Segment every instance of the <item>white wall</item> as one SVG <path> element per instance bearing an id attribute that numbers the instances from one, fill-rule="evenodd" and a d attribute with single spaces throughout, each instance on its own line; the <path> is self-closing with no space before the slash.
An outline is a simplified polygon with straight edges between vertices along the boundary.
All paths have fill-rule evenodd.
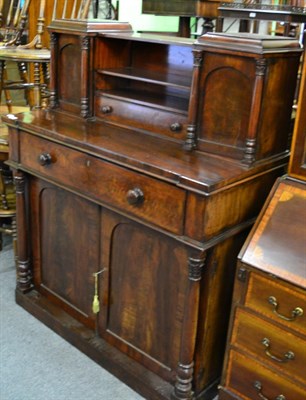
<path id="1" fill-rule="evenodd" d="M 131 23 L 134 30 L 135 31 L 143 30 L 148 31 L 157 31 L 178 32 L 178 17 L 161 16 L 157 16 L 146 14 L 142 14 L 142 0 L 119 0 L 119 15 L 118 20 Z"/>

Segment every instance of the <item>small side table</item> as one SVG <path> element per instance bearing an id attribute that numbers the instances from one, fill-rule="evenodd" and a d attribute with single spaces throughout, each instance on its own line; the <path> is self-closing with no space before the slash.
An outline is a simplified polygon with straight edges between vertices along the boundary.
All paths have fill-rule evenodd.
<path id="1" fill-rule="evenodd" d="M 235 18 L 240 19 L 243 21 L 255 21 L 254 26 L 253 33 L 258 33 L 259 27 L 259 21 L 263 20 L 268 21 L 272 21 L 285 22 L 285 36 L 289 36 L 290 26 L 291 23 L 299 23 L 301 24 L 306 22 L 306 7 L 300 7 L 288 5 L 273 5 L 257 3 L 252 4 L 236 3 L 228 3 L 224 2 L 218 8 L 218 17 L 215 31 L 222 32 L 224 18 Z"/>

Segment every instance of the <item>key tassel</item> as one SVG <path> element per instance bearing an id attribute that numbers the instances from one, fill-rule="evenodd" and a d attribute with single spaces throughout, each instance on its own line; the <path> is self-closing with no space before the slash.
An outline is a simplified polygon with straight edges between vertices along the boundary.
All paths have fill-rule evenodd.
<path id="1" fill-rule="evenodd" d="M 92 310 L 94 314 L 95 314 L 99 313 L 100 309 L 100 304 L 98 294 L 98 275 L 106 270 L 104 269 L 102 269 L 102 270 L 93 274 L 94 275 L 95 289 L 93 301 L 92 306 Z"/>
<path id="2" fill-rule="evenodd" d="M 92 305 L 92 310 L 94 314 L 95 314 L 99 313 L 100 309 L 100 303 L 98 297 L 99 296 L 95 294 L 94 297 Z"/>

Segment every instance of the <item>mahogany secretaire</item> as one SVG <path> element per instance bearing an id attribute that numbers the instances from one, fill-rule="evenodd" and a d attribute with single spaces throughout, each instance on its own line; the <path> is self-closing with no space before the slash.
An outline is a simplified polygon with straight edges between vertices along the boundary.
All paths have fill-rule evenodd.
<path id="1" fill-rule="evenodd" d="M 148 399 L 212 399 L 221 373 L 237 255 L 276 178 L 283 174 L 288 161 L 291 111 L 301 51 L 297 42 L 290 39 L 242 36 L 211 35 L 197 40 L 149 35 L 134 34 L 128 23 L 83 21 L 54 21 L 50 29 L 51 57 L 50 110 L 38 110 L 6 118 L 10 134 L 10 165 L 15 175 L 18 210 L 18 278 L 16 297 L 18 303 L 70 342 Z"/>
<path id="2" fill-rule="evenodd" d="M 238 262 L 228 342 L 219 396 L 220 400 L 239 399 L 254 399 L 301 400 L 306 399 L 306 222 L 306 64 L 304 61 L 303 73 L 291 155 L 288 175 L 278 178 L 254 227 L 240 253 Z"/>

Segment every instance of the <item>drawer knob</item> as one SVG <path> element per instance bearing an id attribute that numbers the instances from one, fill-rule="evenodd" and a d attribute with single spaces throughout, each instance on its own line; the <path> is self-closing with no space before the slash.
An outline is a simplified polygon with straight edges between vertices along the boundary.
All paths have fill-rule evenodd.
<path id="1" fill-rule="evenodd" d="M 112 111 L 112 107 L 110 106 L 102 106 L 101 108 L 101 112 L 104 114 L 110 114 Z"/>
<path id="2" fill-rule="evenodd" d="M 45 166 L 51 164 L 52 160 L 52 158 L 50 154 L 48 153 L 43 153 L 41 154 L 40 154 L 38 159 L 39 163 L 41 166 Z"/>
<path id="3" fill-rule="evenodd" d="M 291 351 L 290 350 L 288 351 L 284 354 L 284 358 L 280 358 L 274 355 L 270 352 L 270 340 L 267 338 L 263 338 L 261 342 L 265 347 L 266 348 L 265 353 L 268 357 L 275 361 L 280 363 L 284 363 L 295 358 L 295 354 Z"/>
<path id="4" fill-rule="evenodd" d="M 260 398 L 263 400 L 269 400 L 262 392 L 262 385 L 260 381 L 255 381 L 254 383 L 254 387 L 256 390 L 259 397 Z M 286 397 L 283 395 L 281 394 L 276 397 L 275 396 L 275 400 L 286 400 Z"/>
<path id="5" fill-rule="evenodd" d="M 129 204 L 133 205 L 137 205 L 143 202 L 144 200 L 144 194 L 140 188 L 135 188 L 128 191 L 126 197 Z"/>
<path id="6" fill-rule="evenodd" d="M 273 306 L 273 312 L 279 317 L 284 320 L 289 321 L 293 321 L 297 319 L 295 318 L 302 316 L 303 314 L 303 310 L 301 307 L 297 307 L 291 311 L 291 315 L 290 317 L 283 315 L 278 312 L 278 303 L 277 299 L 273 296 L 271 296 L 268 298 L 268 302 Z"/>
<path id="7" fill-rule="evenodd" d="M 181 131 L 182 127 L 183 126 L 179 123 L 177 122 L 170 125 L 170 130 L 173 132 L 177 132 Z"/>

